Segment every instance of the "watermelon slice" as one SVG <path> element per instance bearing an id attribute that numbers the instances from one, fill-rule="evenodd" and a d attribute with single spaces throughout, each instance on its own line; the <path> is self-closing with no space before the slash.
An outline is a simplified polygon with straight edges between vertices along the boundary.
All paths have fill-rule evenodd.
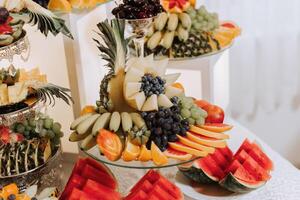
<path id="1" fill-rule="evenodd" d="M 233 157 L 233 153 L 229 148 L 227 145 L 226 147 L 222 148 L 218 148 L 219 152 L 220 150 L 223 155 L 227 160 L 227 161 L 231 162 L 231 161 Z"/>
<path id="2" fill-rule="evenodd" d="M 237 160 L 233 160 L 233 161 L 225 171 L 225 174 L 232 173 L 233 174 L 238 168 L 242 166 L 242 164 Z"/>
<path id="3" fill-rule="evenodd" d="M 255 178 L 256 177 L 254 177 L 242 166 L 241 166 L 236 170 L 235 171 L 233 175 L 240 180 L 250 183 L 255 183 L 257 182 Z"/>
<path id="4" fill-rule="evenodd" d="M 158 185 L 167 192 L 173 197 L 176 199 L 178 199 L 182 198 L 182 194 L 179 188 L 175 186 L 175 185 L 165 178 L 166 177 L 161 176 L 159 180 L 155 183 Z"/>
<path id="5" fill-rule="evenodd" d="M 249 153 L 250 156 L 261 166 L 266 170 L 268 171 L 273 170 L 273 163 L 269 157 L 260 149 L 258 145 L 254 143 L 253 145 L 254 147 Z"/>
<path id="6" fill-rule="evenodd" d="M 73 188 L 71 193 L 69 197 L 68 196 L 68 200 L 80 200 L 80 196 L 81 197 L 83 193 L 80 189 L 74 188 Z"/>
<path id="7" fill-rule="evenodd" d="M 163 189 L 162 189 L 160 185 L 155 185 L 152 190 L 150 194 L 149 194 L 150 196 L 153 195 L 157 197 L 161 200 L 176 200 L 175 198 L 171 196 L 168 192 Z"/>
<path id="8" fill-rule="evenodd" d="M 140 192 L 141 191 L 147 193 L 150 191 L 151 191 L 151 190 L 153 186 L 149 181 L 145 179 L 144 181 L 136 185 L 139 186 L 133 190 L 134 189 L 132 189 L 130 194 L 125 198 L 128 199 L 133 199 L 133 197 L 137 196 L 141 196 L 139 197 L 142 198 L 143 194 L 139 194 Z"/>
<path id="9" fill-rule="evenodd" d="M 223 154 L 219 149 L 216 149 L 214 153 L 214 154 L 211 155 L 211 156 L 221 169 L 224 170 L 228 167 L 229 163 L 229 162 Z"/>
<path id="10" fill-rule="evenodd" d="M 112 189 L 101 184 L 95 181 L 89 179 L 86 183 L 84 187 L 83 186 L 83 191 L 88 194 L 94 195 L 95 196 L 99 198 L 97 199 L 108 200 L 120 200 L 121 198 L 119 194 Z"/>
<path id="11" fill-rule="evenodd" d="M 241 151 L 233 157 L 236 159 L 241 163 L 244 163 L 247 159 L 249 156 L 249 155 L 245 150 L 241 150 Z"/>
<path id="12" fill-rule="evenodd" d="M 253 158 L 249 157 L 248 157 L 246 161 L 243 163 L 243 167 L 258 181 L 266 181 L 270 179 L 271 178 L 270 174 L 257 163 Z"/>
<path id="13" fill-rule="evenodd" d="M 248 153 L 249 152 L 251 151 L 253 147 L 251 142 L 247 139 L 246 138 L 236 153 L 237 154 L 241 153 L 239 152 L 243 150 Z"/>
<path id="14" fill-rule="evenodd" d="M 143 190 L 138 190 L 140 191 L 136 191 L 136 192 L 131 194 L 123 199 L 124 200 L 147 200 L 148 196 Z"/>
<path id="15" fill-rule="evenodd" d="M 205 166 L 210 170 L 212 174 L 211 175 L 218 178 L 219 179 L 223 178 L 225 176 L 224 172 L 218 164 L 213 158 L 211 155 L 208 156 L 202 159 L 200 159 L 201 168 L 205 167 Z"/>
<path id="16" fill-rule="evenodd" d="M 90 194 L 83 192 L 80 197 L 80 200 L 99 200 L 99 197 L 96 195 Z"/>

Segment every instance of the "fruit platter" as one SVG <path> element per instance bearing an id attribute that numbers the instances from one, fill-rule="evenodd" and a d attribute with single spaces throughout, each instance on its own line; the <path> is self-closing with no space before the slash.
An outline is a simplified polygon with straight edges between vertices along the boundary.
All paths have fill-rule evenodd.
<path id="1" fill-rule="evenodd" d="M 155 19 L 153 24 L 149 29 L 145 41 L 145 55 L 153 54 L 157 57 L 168 57 L 172 59 L 186 59 L 188 58 L 206 56 L 216 54 L 230 47 L 236 37 L 240 36 L 241 30 L 234 22 L 228 21 L 220 21 L 217 13 L 208 12 L 204 5 L 197 9 L 190 3 L 186 1 L 187 4 L 181 9 L 168 9 L 173 3 L 171 1 L 164 4 L 165 12 L 163 12 Z"/>

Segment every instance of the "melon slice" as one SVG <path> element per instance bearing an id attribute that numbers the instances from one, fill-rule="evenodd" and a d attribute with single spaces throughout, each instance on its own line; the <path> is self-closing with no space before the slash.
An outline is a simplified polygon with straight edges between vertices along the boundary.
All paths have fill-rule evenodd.
<path id="1" fill-rule="evenodd" d="M 176 136 L 178 137 L 180 142 L 185 145 L 198 150 L 202 151 L 206 151 L 208 153 L 213 153 L 215 152 L 215 148 L 210 147 L 202 145 L 193 141 L 188 139 L 188 138 L 183 137 L 179 135 Z"/>
<path id="2" fill-rule="evenodd" d="M 128 99 L 128 103 L 130 106 L 139 110 L 141 110 L 145 102 L 146 98 L 145 94 L 143 93 L 145 92 L 139 92 Z"/>
<path id="3" fill-rule="evenodd" d="M 124 94 L 125 98 L 126 99 L 127 99 L 139 92 L 140 92 L 141 86 L 142 84 L 139 82 L 128 82 L 127 84 L 126 82 Z"/>
<path id="4" fill-rule="evenodd" d="M 176 150 L 169 147 L 166 151 L 162 152 L 169 158 L 171 158 L 184 161 L 188 161 L 188 160 L 192 159 L 193 156 L 190 154 Z"/>
<path id="5" fill-rule="evenodd" d="M 8 92 L 8 88 L 6 84 L 0 84 L 0 105 L 7 105 L 9 103 Z"/>
<path id="6" fill-rule="evenodd" d="M 173 104 L 166 95 L 162 94 L 161 93 L 158 97 L 158 104 L 161 108 L 162 107 L 168 108 L 173 106 Z"/>
<path id="7" fill-rule="evenodd" d="M 210 138 L 195 134 L 196 133 L 187 132 L 187 138 L 191 140 L 192 141 L 196 142 L 196 143 L 211 147 L 219 148 L 223 148 L 227 146 L 226 140 L 222 140 L 214 139 Z"/>
<path id="8" fill-rule="evenodd" d="M 180 151 L 190 154 L 191 154 L 198 157 L 204 157 L 208 155 L 209 154 L 205 151 L 198 150 L 190 147 L 178 142 L 169 142 L 169 146 L 174 149 Z"/>
<path id="9" fill-rule="evenodd" d="M 147 99 L 142 107 L 142 111 L 149 111 L 158 110 L 158 100 L 157 95 L 154 94 L 149 97 Z"/>
<path id="10" fill-rule="evenodd" d="M 190 131 L 192 132 L 206 137 L 218 139 L 229 139 L 229 135 L 227 135 L 223 133 L 219 133 L 208 131 L 204 129 L 200 128 L 196 126 L 191 125 L 190 127 Z"/>
<path id="11" fill-rule="evenodd" d="M 165 75 L 166 73 L 167 65 L 169 60 L 167 59 L 163 59 L 161 60 L 155 61 L 155 67 L 156 75 L 161 76 Z"/>
<path id="12" fill-rule="evenodd" d="M 131 82 L 138 82 L 142 80 L 140 79 L 144 76 L 144 72 L 142 70 L 134 68 L 130 68 L 126 74 L 124 82 L 126 83 Z"/>
<path id="13" fill-rule="evenodd" d="M 184 93 L 183 92 L 181 89 L 171 86 L 167 86 L 165 90 L 165 95 L 169 98 L 171 98 L 175 96 L 179 96 Z"/>
<path id="14" fill-rule="evenodd" d="M 166 84 L 167 86 L 172 84 L 177 81 L 177 80 L 180 76 L 182 74 L 178 73 L 173 73 L 175 74 L 170 74 L 166 75 L 163 77 L 166 81 Z"/>

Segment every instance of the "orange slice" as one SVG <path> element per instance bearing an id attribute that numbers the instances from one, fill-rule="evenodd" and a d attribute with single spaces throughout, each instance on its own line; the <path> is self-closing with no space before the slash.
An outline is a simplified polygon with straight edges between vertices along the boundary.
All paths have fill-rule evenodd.
<path id="1" fill-rule="evenodd" d="M 199 127 L 204 129 L 210 131 L 214 132 L 219 133 L 225 132 L 230 130 L 234 127 L 233 126 L 221 123 L 206 123 L 206 124 L 199 126 Z"/>
<path id="2" fill-rule="evenodd" d="M 233 39 L 231 38 L 229 38 L 225 36 L 221 33 L 214 33 L 213 37 L 217 40 L 222 48 L 228 46 L 231 42 Z"/>
<path id="3" fill-rule="evenodd" d="M 194 133 L 188 132 L 187 133 L 187 138 L 191 140 L 192 141 L 196 142 L 196 143 L 211 147 L 219 148 L 223 148 L 227 146 L 227 144 L 225 140 L 221 140 L 205 137 Z"/>
<path id="4" fill-rule="evenodd" d="M 182 84 L 178 82 L 174 83 L 171 85 L 176 88 L 181 89 L 184 93 L 185 90 Z"/>
<path id="5" fill-rule="evenodd" d="M 28 195 L 24 194 L 19 194 L 16 196 L 16 200 L 31 200 L 31 199 Z"/>
<path id="6" fill-rule="evenodd" d="M 190 160 L 193 156 L 190 154 L 183 152 L 179 151 L 169 147 L 164 153 L 168 158 L 171 158 L 179 160 L 186 161 Z"/>
<path id="7" fill-rule="evenodd" d="M 146 146 L 144 145 L 142 145 L 140 154 L 138 160 L 144 162 L 148 161 L 152 159 L 151 150 L 148 150 Z"/>
<path id="8" fill-rule="evenodd" d="M 181 143 L 177 142 L 169 142 L 169 146 L 174 149 L 180 151 L 191 154 L 198 157 L 204 157 L 208 155 L 208 153 L 207 152 L 198 150 L 187 146 Z"/>
<path id="9" fill-rule="evenodd" d="M 71 3 L 70 5 L 69 1 L 65 0 L 50 0 L 48 4 L 48 8 L 51 10 L 54 10 L 66 12 L 70 12 L 71 10 Z"/>
<path id="10" fill-rule="evenodd" d="M 158 166 L 164 165 L 168 163 L 168 159 L 166 155 L 165 156 L 163 152 L 161 152 L 161 151 L 156 145 L 153 141 L 151 144 L 151 151 L 153 162 Z"/>
<path id="11" fill-rule="evenodd" d="M 131 143 L 129 140 L 127 140 L 126 147 L 122 154 L 122 158 L 123 160 L 128 162 L 131 161 L 136 160 L 140 154 L 140 147 Z"/>
<path id="12" fill-rule="evenodd" d="M 222 133 L 217 133 L 205 130 L 205 129 L 200 128 L 196 126 L 191 125 L 189 131 L 203 136 L 217 139 L 229 139 L 229 135 Z"/>
<path id="13" fill-rule="evenodd" d="M 190 140 L 187 138 L 183 137 L 179 135 L 176 136 L 178 137 L 180 142 L 185 145 L 187 146 L 198 150 L 205 151 L 208 153 L 214 153 L 215 149 L 216 148 L 205 146 Z"/>
<path id="14" fill-rule="evenodd" d="M 4 198 L 4 199 L 8 198 L 8 196 L 12 194 L 17 195 L 19 193 L 19 189 L 17 185 L 14 183 L 8 185 L 4 187 L 3 186 L 2 193 L 1 191 L 0 196 Z"/>
<path id="15" fill-rule="evenodd" d="M 95 107 L 96 106 L 89 105 L 87 106 L 86 106 L 82 109 L 80 114 L 81 116 L 89 113 L 95 113 L 96 112 Z"/>

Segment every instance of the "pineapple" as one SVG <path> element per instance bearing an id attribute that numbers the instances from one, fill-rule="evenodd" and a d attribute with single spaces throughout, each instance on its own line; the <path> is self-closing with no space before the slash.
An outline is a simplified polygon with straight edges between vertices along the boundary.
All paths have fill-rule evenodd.
<path id="1" fill-rule="evenodd" d="M 127 47 L 128 41 L 124 37 L 125 23 L 117 20 L 118 19 L 114 19 L 110 22 L 107 20 L 102 22 L 97 25 L 100 31 L 99 35 L 104 42 L 104 44 L 99 41 L 95 39 L 94 40 L 97 44 L 98 48 L 102 53 L 102 58 L 108 62 L 106 66 L 109 70 L 101 82 L 100 87 L 100 99 L 97 103 L 100 112 L 108 111 L 110 112 L 114 111 L 125 112 L 129 112 L 133 110 L 126 103 L 123 93 L 123 84 L 125 77 L 125 67 L 126 61 Z"/>

